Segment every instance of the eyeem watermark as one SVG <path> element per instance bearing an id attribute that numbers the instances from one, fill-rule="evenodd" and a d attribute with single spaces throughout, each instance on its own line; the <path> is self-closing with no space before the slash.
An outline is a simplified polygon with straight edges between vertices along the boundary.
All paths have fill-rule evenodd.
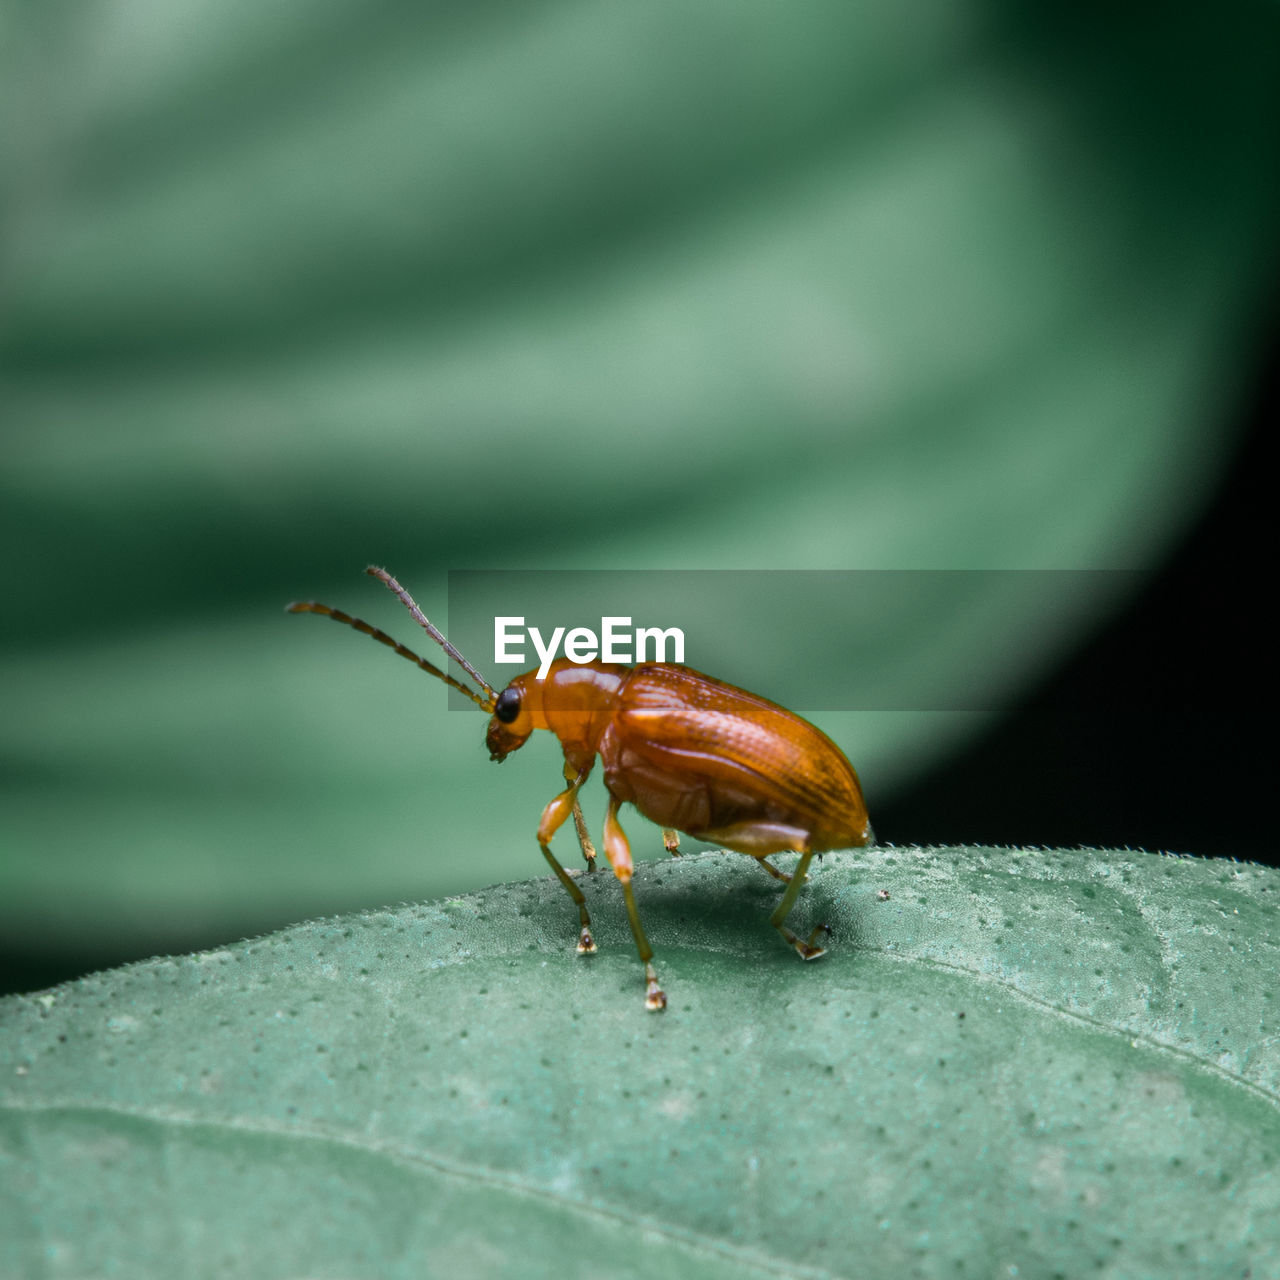
<path id="1" fill-rule="evenodd" d="M 494 661 L 498 664 L 517 664 L 528 666 L 523 644 L 526 638 L 531 642 L 539 661 L 537 679 L 544 680 L 563 641 L 564 655 L 573 663 L 584 664 L 600 659 L 605 662 L 626 664 L 650 661 L 684 663 L 685 633 L 679 628 L 642 627 L 631 630 L 632 618 L 628 616 L 603 616 L 599 634 L 587 627 L 555 627 L 546 640 L 537 626 L 525 626 L 525 616 L 494 616 Z M 653 643 L 653 656 L 648 655 L 649 641 Z M 668 641 L 672 651 L 668 657 Z"/>
<path id="2" fill-rule="evenodd" d="M 1126 600 L 1136 599 L 1151 579 L 1145 570 L 982 569 L 932 570 L 792 570 L 629 569 L 529 570 L 450 570 L 446 634 L 499 685 L 524 672 L 548 678 L 552 659 L 645 661 L 682 659 L 707 674 L 806 714 L 814 712 L 1001 712 L 1022 681 L 1046 672 Z M 1171 695 L 1157 662 L 1125 685 L 1126 706 L 1165 708 Z M 1203 672 L 1193 691 L 1198 705 L 1213 706 L 1220 684 Z M 1079 695 L 1111 710 L 1119 694 L 1109 683 Z M 679 653 L 672 630 L 639 632 L 634 623 L 677 623 L 685 644 Z M 474 702 L 451 689 L 449 706 L 474 715 Z M 1190 693 L 1179 688 L 1175 697 L 1184 704 Z"/>

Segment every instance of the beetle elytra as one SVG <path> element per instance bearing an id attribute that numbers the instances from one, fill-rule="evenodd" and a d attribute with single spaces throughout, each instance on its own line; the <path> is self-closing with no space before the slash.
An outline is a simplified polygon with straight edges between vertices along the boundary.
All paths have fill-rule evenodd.
<path id="1" fill-rule="evenodd" d="M 785 925 L 815 853 L 869 844 L 873 838 L 858 777 L 841 750 L 819 729 L 779 705 L 678 664 L 555 661 L 541 681 L 536 670 L 517 676 L 499 693 L 427 619 L 407 591 L 385 570 L 371 566 L 366 571 L 394 592 L 416 620 L 472 678 L 482 692 L 475 691 L 366 622 L 319 602 L 293 602 L 287 611 L 318 613 L 365 633 L 463 693 L 490 715 L 486 738 L 491 760 L 502 761 L 540 728 L 554 732 L 563 750 L 565 787 L 545 807 L 536 833 L 540 850 L 580 913 L 579 955 L 596 951 L 585 896 L 549 848 L 555 832 L 572 816 L 589 871 L 594 871 L 596 855 L 577 796 L 599 756 L 609 799 L 603 831 L 604 853 L 622 889 L 628 919 L 645 973 L 645 1007 L 655 1011 L 667 1006 L 631 888 L 633 865 L 629 843 L 617 817 L 625 802 L 661 827 L 666 851 L 677 857 L 679 832 L 750 856 L 787 887 L 769 921 L 805 961 L 824 954 L 816 939 L 828 929 L 820 924 L 804 941 Z M 769 863 L 770 854 L 796 851 L 801 857 L 790 875 Z"/>

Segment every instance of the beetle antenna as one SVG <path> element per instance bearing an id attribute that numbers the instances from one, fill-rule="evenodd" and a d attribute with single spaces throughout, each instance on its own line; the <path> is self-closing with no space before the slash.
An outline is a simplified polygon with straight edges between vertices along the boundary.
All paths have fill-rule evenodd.
<path id="1" fill-rule="evenodd" d="M 450 675 L 428 662 L 381 630 L 362 620 L 339 610 L 315 601 L 290 603 L 286 608 L 286 612 L 297 613 L 309 612 L 326 616 L 338 622 L 348 625 L 390 647 L 397 653 L 464 694 L 486 712 L 492 712 L 494 703 L 494 692 L 489 688 L 490 700 L 483 700 L 472 690 Z"/>
<path id="2" fill-rule="evenodd" d="M 398 597 L 418 623 L 436 640 L 438 644 L 466 670 L 487 695 L 491 709 L 497 698 L 498 694 L 471 664 L 425 616 L 408 592 L 384 569 L 373 565 L 366 567 L 366 573 L 380 580 Z"/>

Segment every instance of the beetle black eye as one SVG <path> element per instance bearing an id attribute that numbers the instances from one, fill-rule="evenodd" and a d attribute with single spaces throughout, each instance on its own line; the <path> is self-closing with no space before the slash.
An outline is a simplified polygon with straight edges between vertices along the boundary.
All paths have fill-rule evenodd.
<path id="1" fill-rule="evenodd" d="M 520 713 L 521 699 L 519 691 L 509 686 L 498 697 L 494 709 L 494 713 L 500 722 L 509 724 L 515 720 Z"/>

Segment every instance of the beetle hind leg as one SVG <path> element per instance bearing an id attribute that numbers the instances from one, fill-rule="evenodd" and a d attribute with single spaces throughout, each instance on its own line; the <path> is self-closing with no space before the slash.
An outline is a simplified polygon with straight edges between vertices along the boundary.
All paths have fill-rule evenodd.
<path id="1" fill-rule="evenodd" d="M 573 806 L 573 817 L 581 849 L 589 872 L 593 874 L 596 870 L 596 851 L 590 837 L 578 798 L 575 794 Z"/>
<path id="2" fill-rule="evenodd" d="M 589 872 L 594 873 L 596 869 L 596 860 L 597 854 L 586 825 L 582 810 L 578 792 L 589 771 L 575 770 L 566 759 L 564 766 L 564 776 L 573 791 L 572 815 L 579 843 Z"/>
<path id="3" fill-rule="evenodd" d="M 803 960 L 814 960 L 825 953 L 825 948 L 816 944 L 820 934 L 830 935 L 829 925 L 820 924 L 811 933 L 807 941 L 801 939 L 784 924 L 805 881 L 808 867 L 813 855 L 813 850 L 805 850 L 791 876 L 788 887 L 777 907 L 770 917 L 770 922 Z"/>
<path id="4" fill-rule="evenodd" d="M 760 866 L 774 878 L 788 885 L 792 883 L 792 875 L 781 871 L 768 862 L 766 856 L 760 856 L 755 859 Z"/>

